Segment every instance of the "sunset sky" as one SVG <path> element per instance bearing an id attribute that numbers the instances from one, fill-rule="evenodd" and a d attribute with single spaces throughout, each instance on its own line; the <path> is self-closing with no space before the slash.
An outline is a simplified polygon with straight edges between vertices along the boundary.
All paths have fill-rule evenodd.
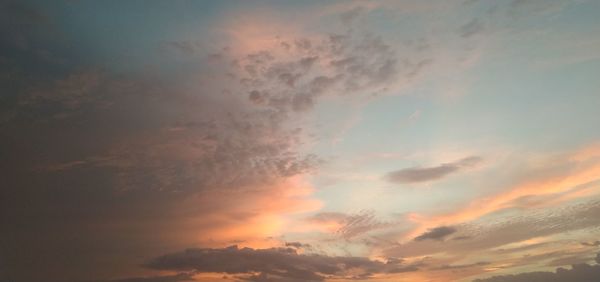
<path id="1" fill-rule="evenodd" d="M 0 282 L 378 281 L 420 282 L 475 281 L 481 282 L 600 281 L 600 1 L 511 0 L 281 1 L 116 1 L 0 1 Z"/>

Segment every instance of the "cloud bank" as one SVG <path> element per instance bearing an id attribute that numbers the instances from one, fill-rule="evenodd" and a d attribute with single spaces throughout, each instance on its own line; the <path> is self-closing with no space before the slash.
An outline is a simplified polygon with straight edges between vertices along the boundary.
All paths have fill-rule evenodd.
<path id="1" fill-rule="evenodd" d="M 401 261 L 391 260 L 385 263 L 362 257 L 350 257 L 328 256 L 313 254 L 299 254 L 295 248 L 277 248 L 263 249 L 241 248 L 231 246 L 226 248 L 216 249 L 188 249 L 182 252 L 164 255 L 156 258 L 146 264 L 149 268 L 161 270 L 212 272 L 232 274 L 245 274 L 246 279 L 257 281 L 323 281 L 328 278 L 365 279 L 375 274 L 416 271 L 418 267 L 401 264 Z M 247 275 L 253 273 L 259 273 L 256 275 Z"/>

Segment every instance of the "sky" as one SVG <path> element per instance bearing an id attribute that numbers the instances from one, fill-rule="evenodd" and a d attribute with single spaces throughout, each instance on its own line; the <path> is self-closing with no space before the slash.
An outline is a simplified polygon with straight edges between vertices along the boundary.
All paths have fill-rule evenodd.
<path id="1" fill-rule="evenodd" d="M 600 1 L 517 0 L 277 1 L 138 1 L 72 1 L 0 0 L 0 282 L 17 282 L 368 281 L 568 282 L 600 280 L 600 32 Z"/>

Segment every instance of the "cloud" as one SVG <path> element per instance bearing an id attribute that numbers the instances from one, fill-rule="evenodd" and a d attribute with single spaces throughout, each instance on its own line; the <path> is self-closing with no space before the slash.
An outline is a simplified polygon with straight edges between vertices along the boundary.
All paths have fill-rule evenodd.
<path id="1" fill-rule="evenodd" d="M 179 274 L 160 276 L 133 277 L 113 279 L 107 280 L 101 280 L 85 281 L 88 282 L 172 282 L 191 281 L 195 281 L 193 278 L 193 274 L 183 273 L 179 273 Z"/>
<path id="2" fill-rule="evenodd" d="M 473 156 L 458 160 L 454 162 L 441 164 L 439 166 L 422 168 L 418 167 L 408 168 L 390 172 L 386 174 L 385 179 L 393 183 L 416 183 L 437 180 L 441 179 L 449 175 L 468 168 L 471 168 L 479 164 L 483 160 L 479 157 Z"/>
<path id="3" fill-rule="evenodd" d="M 398 261 L 391 260 L 386 263 L 362 257 L 351 257 L 329 256 L 313 254 L 298 254 L 294 248 L 278 248 L 262 249 L 240 248 L 233 246 L 227 248 L 215 249 L 188 249 L 182 252 L 169 254 L 155 258 L 145 265 L 151 269 L 185 271 L 210 272 L 247 275 L 246 279 L 257 280 L 263 278 L 269 281 L 280 279 L 289 279 L 287 281 L 322 281 L 328 278 L 367 278 L 375 274 L 404 272 L 417 270 L 415 266 L 403 265 Z M 259 273 L 259 276 L 247 276 L 253 273 Z"/>
<path id="4" fill-rule="evenodd" d="M 393 223 L 383 221 L 377 218 L 374 212 L 365 210 L 355 214 L 350 214 L 334 212 L 324 212 L 318 213 L 308 218 L 308 221 L 330 227 L 335 227 L 331 231 L 338 236 L 345 239 L 351 239 L 370 232 L 370 231 L 392 227 Z"/>
<path id="5" fill-rule="evenodd" d="M 557 154 L 544 157 L 533 166 L 529 164 L 522 166 L 520 175 L 512 176 L 516 183 L 501 190 L 495 194 L 474 199 L 463 208 L 446 214 L 414 218 L 421 224 L 408 236 L 415 236 L 430 228 L 441 225 L 453 225 L 471 221 L 491 213 L 512 208 L 533 208 L 543 203 L 534 199 L 547 197 L 546 202 L 555 205 L 565 201 L 597 194 L 596 184 L 599 179 L 600 166 L 599 151 L 596 145 L 590 145 L 572 152 Z"/>
<path id="6" fill-rule="evenodd" d="M 311 248 L 311 246 L 310 244 L 306 244 L 299 242 L 285 242 L 285 247 L 289 247 L 297 249 L 310 248 Z"/>
<path id="7" fill-rule="evenodd" d="M 16 88 L 0 107 L 2 166 L 9 175 L 0 201 L 7 224 L 1 228 L 13 244 L 7 244 L 12 273 L 26 281 L 53 280 L 52 273 L 73 273 L 73 277 L 105 276 L 112 268 L 96 269 L 97 261 L 110 261 L 114 269 L 129 264 L 136 258 L 190 245 L 223 246 L 242 240 L 245 246 L 268 247 L 274 245 L 266 237 L 280 235 L 289 223 L 289 214 L 318 210 L 322 203 L 310 197 L 314 188 L 304 178 L 320 166 L 320 158 L 304 151 L 310 132 L 303 120 L 325 95 L 352 95 L 366 99 L 376 93 L 388 92 L 423 67 L 420 58 L 401 60 L 392 46 L 378 35 L 350 33 L 282 36 L 272 44 L 260 45 L 251 52 L 237 52 L 234 47 L 221 49 L 218 54 L 203 54 L 201 45 L 192 40 L 162 42 L 160 48 L 174 50 L 176 56 L 208 56 L 207 60 L 184 70 L 172 71 L 167 67 L 139 73 L 134 65 L 124 71 L 112 63 L 99 70 L 68 56 L 72 65 L 49 62 L 28 66 L 29 58 L 15 57 L 14 66 L 27 67 L 19 77 L 10 72 L 8 85 Z M 345 238 L 350 238 L 383 225 L 370 214 L 347 216 L 338 234 Z M 47 20 L 38 13 L 11 5 L 2 8 L 28 26 L 38 26 Z M 29 271 L 30 265 L 23 257 L 40 257 L 38 272 Z M 39 245 L 31 234 L 49 234 L 49 244 Z M 42 40 L 35 46 L 62 47 L 32 35 L 25 39 Z M 114 259 L 123 249 L 133 249 L 137 255 Z M 11 28 L 0 28 L 0 32 L 12 39 Z M 66 253 L 58 259 L 50 259 L 52 253 Z M 78 53 L 66 48 L 61 54 L 71 55 Z M 77 261 L 77 267 L 68 267 L 68 261 Z M 30 246 L 17 252 L 13 246 Z M 94 246 L 100 250 L 88 251 L 85 246 Z M 167 57 L 164 65 L 175 63 Z"/>
<path id="8" fill-rule="evenodd" d="M 442 240 L 448 236 L 456 232 L 456 228 L 448 226 L 441 226 L 429 230 L 426 232 L 414 238 L 415 241 L 432 240 L 437 240 L 441 241 Z"/>
<path id="9" fill-rule="evenodd" d="M 528 210 L 508 210 L 455 226 L 458 231 L 452 236 L 468 236 L 469 240 L 452 240 L 451 236 L 441 244 L 434 240 L 410 241 L 389 248 L 383 252 L 387 256 L 417 257 L 426 256 L 438 257 L 440 253 L 452 254 L 457 257 L 477 257 L 484 250 L 485 258 L 494 257 L 487 268 L 518 266 L 522 267 L 554 264 L 569 265 L 573 262 L 585 262 L 591 252 L 595 250 L 586 246 L 582 246 L 579 242 L 597 237 L 597 232 L 594 227 L 600 224 L 600 219 L 597 215 L 600 208 L 600 204 L 597 198 L 577 203 L 566 204 L 558 207 Z M 569 241 L 560 240 L 565 231 L 570 234 Z M 444 262 L 444 264 L 453 264 L 456 262 Z"/>
<path id="10" fill-rule="evenodd" d="M 592 242 L 582 242 L 581 244 L 584 246 L 600 246 L 600 241 L 596 241 Z"/>
<path id="11" fill-rule="evenodd" d="M 467 38 L 482 32 L 484 31 L 484 26 L 482 22 L 479 19 L 475 18 L 467 23 L 460 27 L 459 31 L 459 35 L 462 37 Z"/>
<path id="12" fill-rule="evenodd" d="M 596 281 L 600 275 L 600 265 L 578 264 L 574 264 L 571 269 L 559 268 L 554 272 L 532 272 L 490 277 L 492 278 L 478 279 L 474 280 L 474 282 L 561 282 L 584 281 Z M 596 259 L 599 263 L 600 254 L 599 254 Z"/>
<path id="13" fill-rule="evenodd" d="M 449 265 L 444 265 L 440 267 L 436 268 L 433 269 L 437 270 L 452 270 L 468 268 L 474 267 L 483 266 L 490 264 L 489 262 L 478 262 L 469 264 Z"/>

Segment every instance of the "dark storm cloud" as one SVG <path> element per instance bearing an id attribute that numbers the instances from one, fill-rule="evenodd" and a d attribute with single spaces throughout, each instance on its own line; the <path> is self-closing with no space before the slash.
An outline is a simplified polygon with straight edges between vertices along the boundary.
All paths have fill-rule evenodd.
<path id="1" fill-rule="evenodd" d="M 456 232 L 456 228 L 448 226 L 441 226 L 429 230 L 418 236 L 414 238 L 415 241 L 432 240 L 440 240 L 440 241 L 444 239 L 448 236 Z"/>
<path id="2" fill-rule="evenodd" d="M 283 279 L 303 281 L 322 281 L 327 278 L 367 278 L 374 274 L 389 273 L 396 273 L 406 271 L 416 271 L 416 267 L 401 264 L 397 261 L 391 261 L 387 263 L 372 260 L 362 257 L 350 257 L 328 256 L 313 254 L 298 254 L 295 249 L 289 248 L 256 249 L 248 248 L 239 248 L 235 246 L 219 249 L 189 249 L 179 253 L 170 254 L 158 257 L 145 265 L 150 268 L 160 270 L 211 272 L 234 274 L 260 273 L 264 277 L 272 277 L 276 279 Z"/>
<path id="3" fill-rule="evenodd" d="M 571 269 L 559 268 L 554 272 L 531 272 L 500 276 L 496 276 L 489 278 L 473 280 L 475 282 L 563 282 L 586 281 L 597 281 L 600 276 L 600 265 L 578 264 L 573 264 Z M 600 253 L 596 258 L 596 262 L 600 263 Z"/>
<path id="4" fill-rule="evenodd" d="M 479 164 L 482 160 L 480 157 L 472 156 L 454 162 L 441 164 L 441 165 L 433 167 L 427 167 L 423 168 L 419 167 L 407 168 L 390 172 L 385 177 L 385 179 L 393 183 L 414 183 L 438 180 L 452 174 L 468 168 L 471 168 Z"/>

